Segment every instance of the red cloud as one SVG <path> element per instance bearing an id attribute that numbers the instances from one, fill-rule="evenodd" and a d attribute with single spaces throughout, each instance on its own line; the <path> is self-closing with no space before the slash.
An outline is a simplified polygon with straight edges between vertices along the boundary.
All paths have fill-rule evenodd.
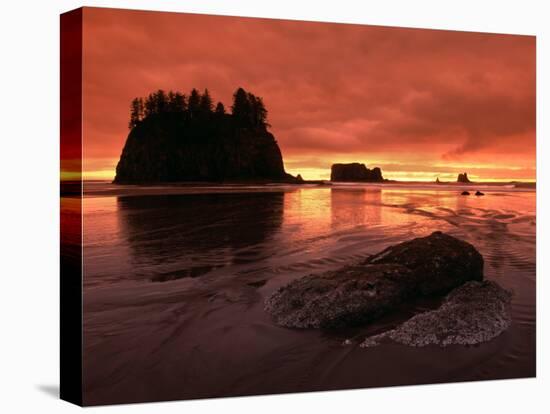
<path id="1" fill-rule="evenodd" d="M 274 133 L 285 155 L 296 156 L 334 152 L 347 154 L 392 153 L 398 163 L 413 154 L 428 154 L 430 159 L 466 159 L 472 163 L 499 154 L 500 161 L 520 160 L 534 168 L 535 158 L 535 37 L 473 33 L 196 15 L 86 8 L 84 12 L 84 66 L 85 154 L 88 158 L 118 158 L 127 134 L 128 107 L 131 99 L 160 88 L 187 91 L 193 87 L 209 89 L 215 98 L 229 106 L 232 92 L 240 85 L 264 98 Z"/>

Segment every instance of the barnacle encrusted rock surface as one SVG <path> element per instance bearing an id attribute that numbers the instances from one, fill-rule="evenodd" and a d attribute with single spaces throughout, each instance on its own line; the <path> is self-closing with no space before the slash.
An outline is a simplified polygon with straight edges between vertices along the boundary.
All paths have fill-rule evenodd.
<path id="1" fill-rule="evenodd" d="M 393 309 L 401 303 L 426 295 L 445 293 L 469 280 L 483 280 L 483 258 L 471 244 L 440 232 L 435 232 L 428 236 L 415 239 L 390 247 L 358 264 L 347 266 L 337 270 L 317 275 L 309 275 L 294 281 L 276 291 L 266 301 L 265 310 L 272 315 L 277 324 L 288 327 L 301 328 L 326 328 L 356 325 L 368 322 Z"/>
<path id="2" fill-rule="evenodd" d="M 277 324 L 288 327 L 301 328 L 333 327 L 359 324 L 374 319 L 406 299 L 408 281 L 412 279 L 412 272 L 403 266 L 395 264 L 382 264 L 380 265 L 367 265 L 347 266 L 339 270 L 318 275 L 310 275 L 297 280 L 275 292 L 266 302 L 265 308 L 274 318 Z"/>
<path id="3" fill-rule="evenodd" d="M 360 346 L 369 347 L 378 345 L 385 340 L 391 341 L 411 346 L 420 347 L 428 345 L 438 345 L 444 347 L 450 345 L 473 345 L 491 340 L 506 330 L 511 325 L 510 304 L 512 293 L 492 281 L 474 282 L 468 282 L 449 293 L 442 304 L 438 309 L 418 314 L 394 329 L 366 339 Z"/>

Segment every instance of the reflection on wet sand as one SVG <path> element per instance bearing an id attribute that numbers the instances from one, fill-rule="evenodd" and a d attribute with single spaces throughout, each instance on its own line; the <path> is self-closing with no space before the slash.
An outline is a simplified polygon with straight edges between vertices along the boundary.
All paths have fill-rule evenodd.
<path id="1" fill-rule="evenodd" d="M 382 189 L 360 189 L 350 190 L 332 189 L 330 193 L 331 219 L 333 228 L 339 227 L 342 223 L 346 223 L 350 226 L 359 226 L 363 225 L 374 226 L 379 226 L 382 222 L 381 211 Z"/>
<path id="2" fill-rule="evenodd" d="M 131 250 L 133 265 L 141 272 L 135 276 L 150 278 L 154 281 L 164 281 L 186 277 L 200 276 L 217 267 L 249 262 L 261 255 L 261 247 L 281 226 L 285 193 L 281 192 L 259 193 L 174 195 L 158 196 L 117 197 L 117 212 L 122 232 L 127 240 Z"/>

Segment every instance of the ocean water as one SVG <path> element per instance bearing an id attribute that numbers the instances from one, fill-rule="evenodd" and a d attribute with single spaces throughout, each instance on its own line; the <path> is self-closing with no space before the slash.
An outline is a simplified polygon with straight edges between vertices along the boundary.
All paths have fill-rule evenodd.
<path id="1" fill-rule="evenodd" d="M 410 185 L 273 186 L 159 187 L 116 186 L 105 183 L 88 183 L 83 201 L 84 255 L 84 399 L 86 404 L 95 404 L 308 391 L 535 376 L 535 351 L 536 191 L 505 186 L 484 186 L 485 197 L 461 196 L 458 186 Z M 494 340 L 477 346 L 464 346 L 411 348 L 393 343 L 366 349 L 357 345 L 365 336 L 385 331 L 419 311 L 435 307 L 437 300 L 420 301 L 367 326 L 340 332 L 286 329 L 276 326 L 263 310 L 263 302 L 275 289 L 300 276 L 335 269 L 362 259 L 390 245 L 424 235 L 440 230 L 472 243 L 485 258 L 485 276 L 514 291 L 511 328 Z M 342 346 L 343 339 L 355 341 L 352 346 Z"/>

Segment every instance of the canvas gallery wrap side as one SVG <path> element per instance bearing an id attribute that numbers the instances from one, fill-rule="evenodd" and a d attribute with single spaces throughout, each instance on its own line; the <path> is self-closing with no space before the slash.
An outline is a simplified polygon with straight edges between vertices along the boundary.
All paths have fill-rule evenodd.
<path id="1" fill-rule="evenodd" d="M 80 406 L 530 377 L 536 376 L 536 294 L 535 36 L 529 36 L 83 7 L 61 15 L 61 397 Z"/>

